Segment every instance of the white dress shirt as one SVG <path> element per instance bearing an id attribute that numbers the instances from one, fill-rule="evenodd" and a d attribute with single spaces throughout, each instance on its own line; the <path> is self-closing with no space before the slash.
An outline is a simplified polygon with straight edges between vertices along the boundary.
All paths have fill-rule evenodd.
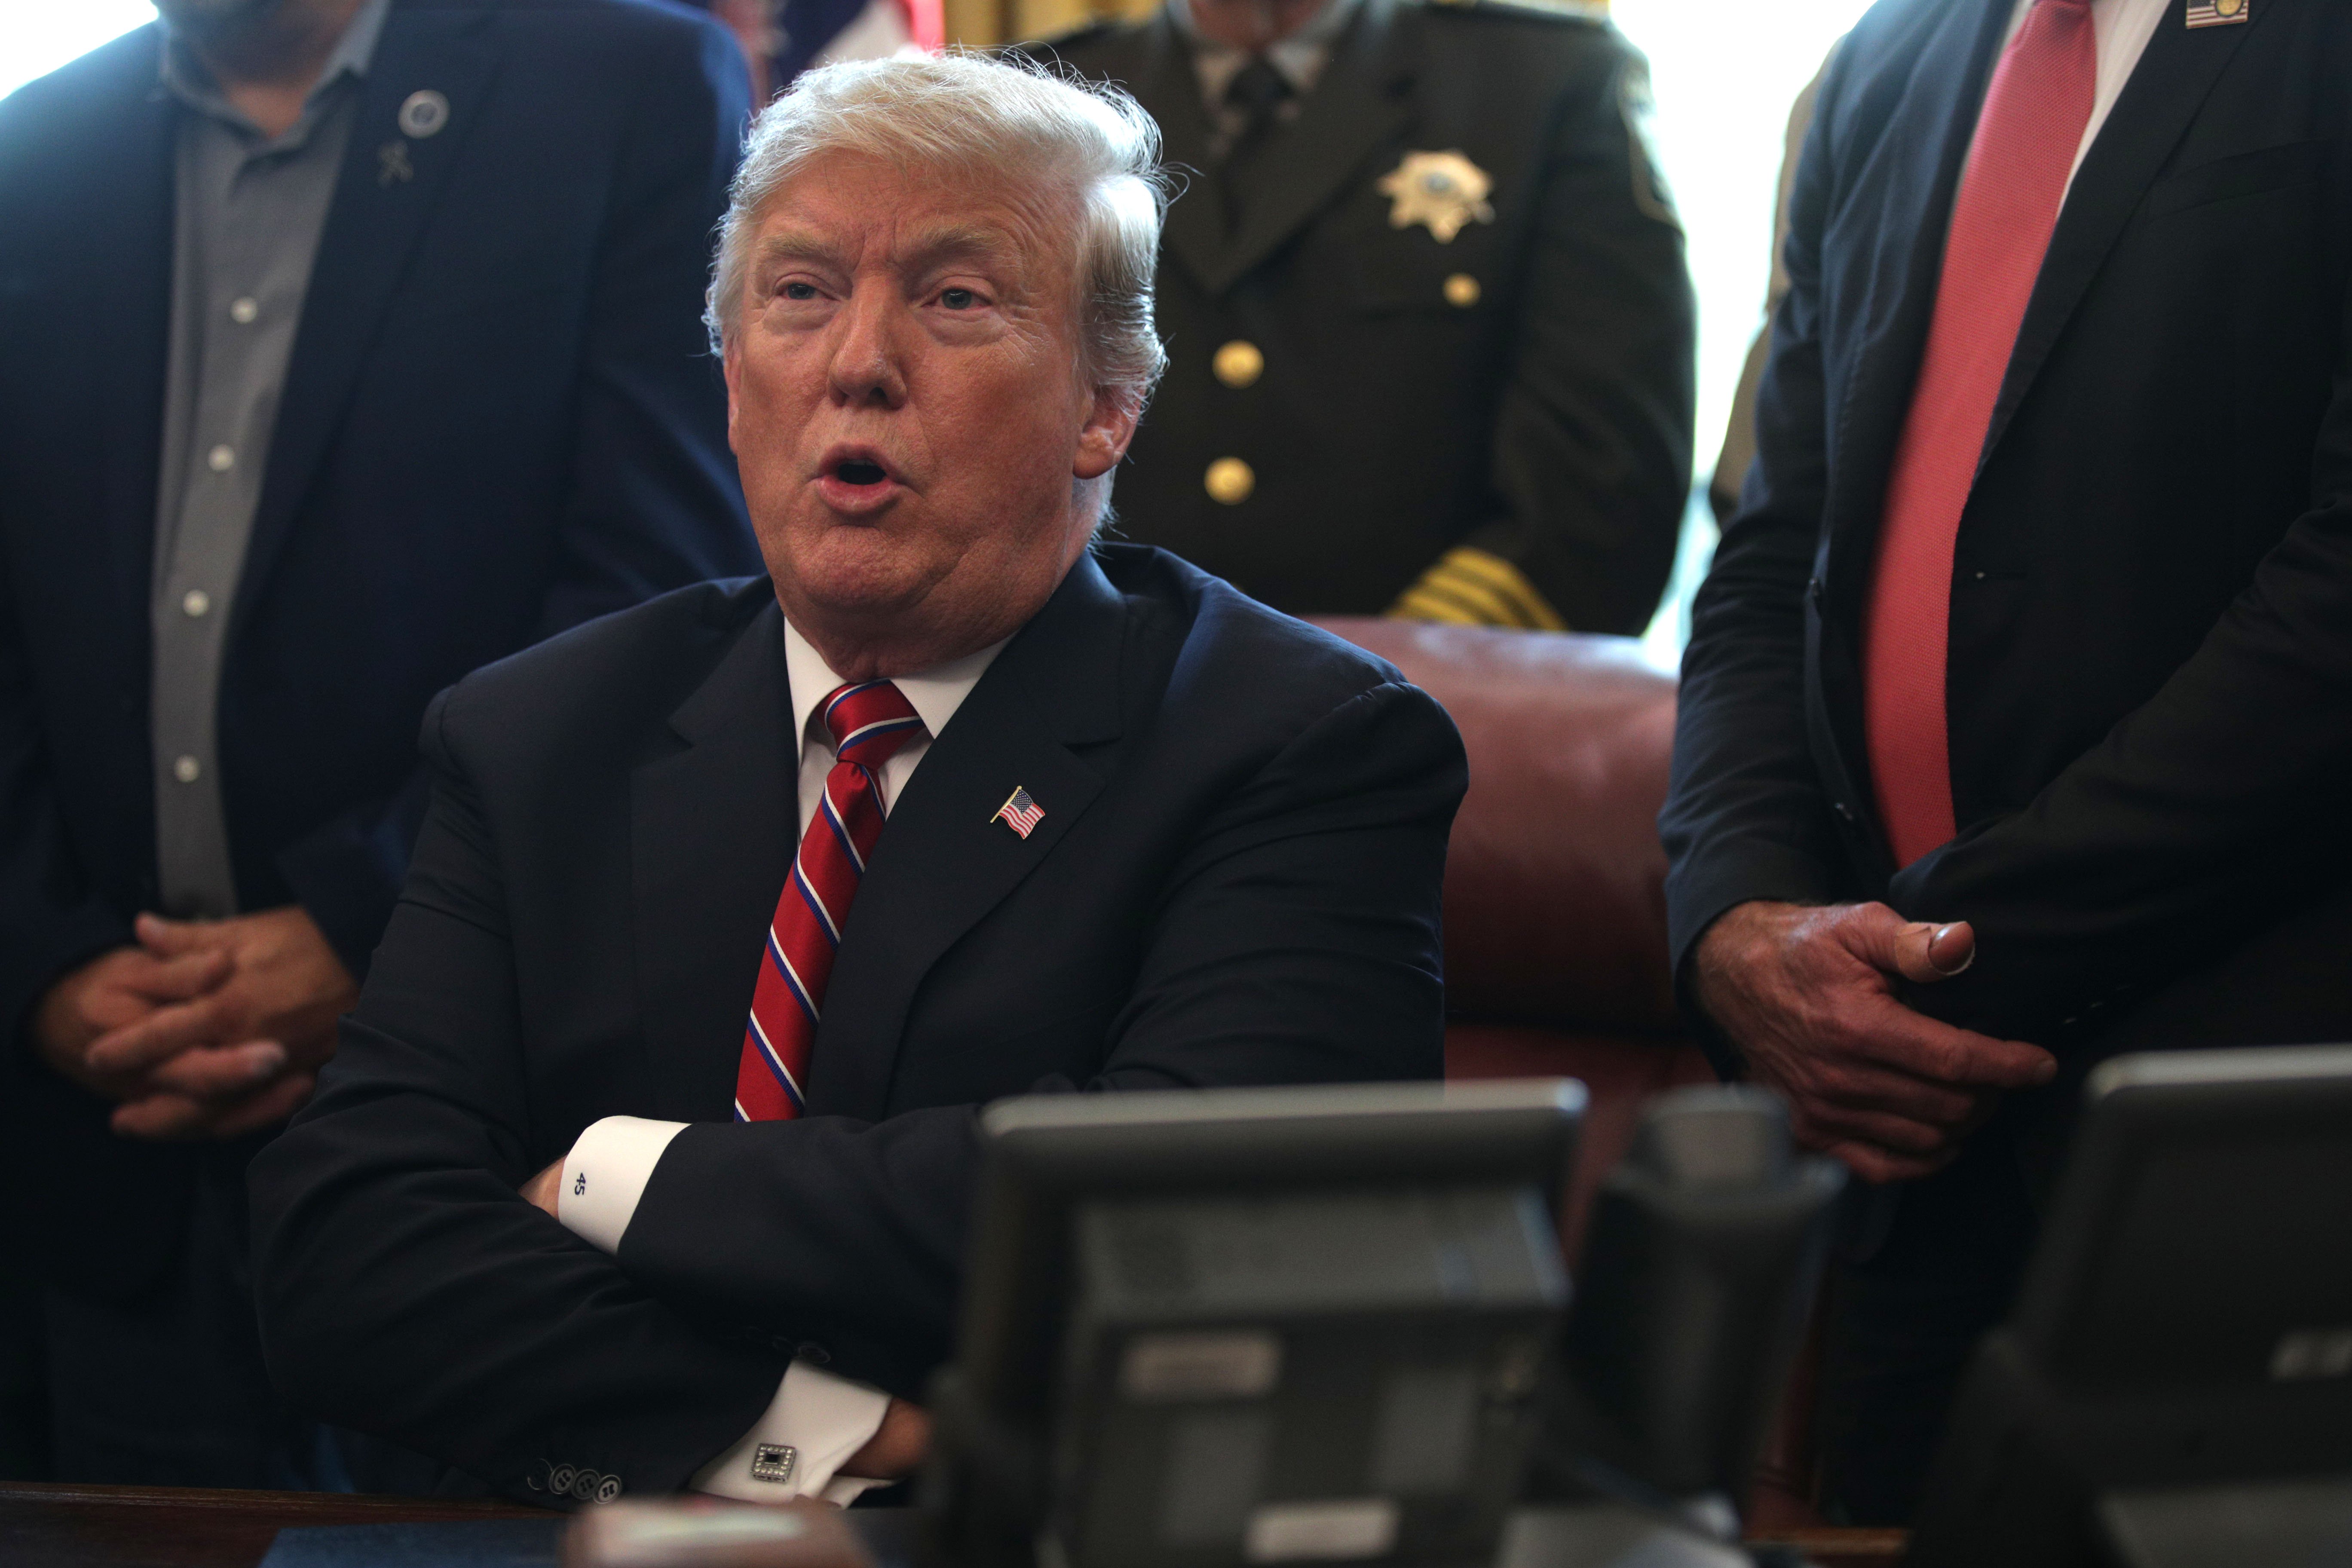
<path id="1" fill-rule="evenodd" d="M 779 1502 L 809 1494 L 845 1505 L 876 1482 L 837 1477 L 838 1468 L 877 1434 L 887 1406 L 888 1394 L 798 1362 L 790 1366 L 767 1410 L 752 1429 L 693 1478 L 696 1489 L 744 1500 Z M 667 1143 L 688 1124 L 631 1117 L 609 1117 L 586 1128 L 567 1156 L 558 1194 L 560 1222 L 604 1251 L 615 1253 Z M 799 744 L 798 824 L 803 835 L 816 812 L 835 758 L 833 742 L 819 715 L 820 704 L 844 681 L 789 622 L 784 632 L 789 687 Z M 926 731 L 902 746 L 881 769 L 882 805 L 887 816 L 929 750 L 1004 645 L 1000 643 L 895 683 L 923 721 Z M 756 1451 L 765 1446 L 789 1446 L 795 1455 L 788 1480 L 755 1479 L 751 1471 Z M 747 973 L 756 967 L 759 952 L 746 951 Z"/>

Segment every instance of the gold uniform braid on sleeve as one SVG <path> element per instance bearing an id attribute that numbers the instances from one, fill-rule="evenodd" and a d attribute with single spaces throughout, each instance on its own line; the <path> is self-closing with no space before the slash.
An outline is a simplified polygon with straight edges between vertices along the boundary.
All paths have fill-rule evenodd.
<path id="1" fill-rule="evenodd" d="M 1400 595 L 1385 613 L 1393 618 L 1552 631 L 1569 631 L 1568 625 L 1514 564 L 1488 552 L 1467 545 L 1453 548 Z"/>

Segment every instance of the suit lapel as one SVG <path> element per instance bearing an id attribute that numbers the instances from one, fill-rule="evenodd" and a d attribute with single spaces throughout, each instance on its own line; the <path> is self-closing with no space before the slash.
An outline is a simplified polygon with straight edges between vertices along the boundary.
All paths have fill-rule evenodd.
<path id="1" fill-rule="evenodd" d="M 1047 605 L 995 660 L 931 748 L 891 811 L 845 929 L 812 1054 L 810 1102 L 813 1111 L 878 1120 L 887 1112 L 891 1080 L 911 1002 L 927 972 L 1053 851 L 1100 791 L 1105 780 L 1070 747 L 1113 739 L 1119 733 L 1118 679 L 1125 629 L 1123 604 L 1089 555 L 1082 558 Z M 991 817 L 1016 787 L 1026 788 L 1045 815 L 1025 839 Z"/>
<path id="2" fill-rule="evenodd" d="M 651 1114 L 675 1120 L 722 1119 L 731 1102 L 740 1047 L 761 957 L 761 938 L 773 911 L 796 846 L 798 758 L 793 734 L 781 613 L 771 599 L 748 623 L 705 681 L 669 720 L 685 749 L 639 766 L 631 780 L 633 916 L 643 1026 L 653 1065 Z"/>
<path id="3" fill-rule="evenodd" d="M 316 258 L 286 383 L 238 597 L 239 617 L 254 604 L 342 416 L 406 265 L 476 122 L 500 57 L 491 38 L 492 14 L 488 7 L 438 9 L 400 5 L 388 16 L 365 80 L 343 165 Z M 420 140 L 398 131 L 398 108 L 412 93 L 427 89 L 442 93 L 450 104 L 445 129 Z M 397 146 L 408 176 L 386 178 L 385 149 Z"/>
<path id="4" fill-rule="evenodd" d="M 2096 274 L 2245 37 L 2277 7 L 2257 5 L 2245 25 L 2190 30 L 2170 16 L 2159 26 L 2075 176 L 2034 288 L 1994 411 L 1979 468 L 1992 451 Z"/>
<path id="5" fill-rule="evenodd" d="M 1270 141 L 1252 177 L 1256 195 L 1240 235 L 1221 251 L 1202 279 L 1212 293 L 1223 293 L 1286 241 L 1334 199 L 1372 153 L 1396 136 L 1412 118 L 1413 18 L 1387 0 L 1362 0 L 1362 6 L 1339 40 L 1321 77 L 1301 102 L 1299 116 Z"/>
<path id="6" fill-rule="evenodd" d="M 1136 73 L 1138 93 L 1161 128 L 1163 162 L 1182 171 L 1187 186 L 1169 206 L 1163 226 L 1163 248 L 1177 258 L 1205 289 L 1221 272 L 1225 247 L 1222 217 L 1212 172 L 1211 129 L 1189 50 L 1163 6 L 1139 32 L 1147 49 Z"/>
<path id="7" fill-rule="evenodd" d="M 1893 461 L 1923 358 L 1960 175 L 2010 15 L 2009 0 L 1969 0 L 1944 6 L 1917 42 L 1904 50 L 1912 63 L 1906 79 L 1874 89 L 1896 95 L 1880 147 L 1862 155 L 1887 187 L 1884 199 L 1868 206 L 1872 253 L 1843 287 L 1869 313 L 1836 413 L 1837 461 L 1831 500 L 1830 593 L 1842 603 L 1857 603 Z M 1967 60 L 1966 69 L 1948 68 L 1955 58 Z"/>
<path id="8" fill-rule="evenodd" d="M 107 603 L 121 626 L 137 630 L 124 649 L 126 669 L 136 668 L 136 689 L 146 689 L 152 565 L 157 512 L 163 403 L 172 331 L 176 208 L 176 103 L 156 84 L 161 58 L 161 28 L 146 30 L 155 47 L 147 51 L 138 78 L 146 88 L 109 127 L 100 175 L 90 184 L 93 232 L 85 254 L 102 263 L 79 282 L 94 292 L 85 319 L 100 337 L 90 363 L 103 366 L 100 515 L 94 520 L 102 536 Z"/>

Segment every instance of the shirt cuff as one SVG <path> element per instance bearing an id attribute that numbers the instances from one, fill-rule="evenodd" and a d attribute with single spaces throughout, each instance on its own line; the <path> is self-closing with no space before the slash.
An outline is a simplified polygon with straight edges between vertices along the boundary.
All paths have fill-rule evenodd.
<path id="1" fill-rule="evenodd" d="M 583 1132 L 567 1155 L 559 1186 L 557 1216 L 562 1225 L 606 1253 L 615 1254 L 645 1189 L 667 1144 L 688 1124 L 615 1115 L 595 1121 Z"/>
<path id="2" fill-rule="evenodd" d="M 889 1403 L 887 1394 L 796 1362 L 788 1369 L 770 1406 L 751 1431 L 692 1478 L 691 1488 L 707 1493 L 752 1502 L 780 1502 L 801 1497 L 815 1497 L 845 1507 L 878 1481 L 837 1476 L 838 1468 L 878 1433 Z"/>

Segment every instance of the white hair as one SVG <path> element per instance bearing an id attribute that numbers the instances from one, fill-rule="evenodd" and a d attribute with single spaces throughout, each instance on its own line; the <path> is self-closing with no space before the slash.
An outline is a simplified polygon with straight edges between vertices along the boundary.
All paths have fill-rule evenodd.
<path id="1" fill-rule="evenodd" d="M 808 72 L 755 119 L 731 190 L 704 313 L 715 352 L 722 352 L 740 328 L 751 241 L 763 206 L 798 169 L 823 153 L 853 153 L 910 167 L 1005 177 L 1066 191 L 1078 214 L 1079 370 L 1092 388 L 1111 390 L 1140 410 L 1167 362 L 1152 320 L 1154 270 L 1166 196 L 1156 124 L 1133 99 L 1117 89 L 1053 73 L 1032 60 L 958 52 L 940 56 L 838 63 Z"/>

